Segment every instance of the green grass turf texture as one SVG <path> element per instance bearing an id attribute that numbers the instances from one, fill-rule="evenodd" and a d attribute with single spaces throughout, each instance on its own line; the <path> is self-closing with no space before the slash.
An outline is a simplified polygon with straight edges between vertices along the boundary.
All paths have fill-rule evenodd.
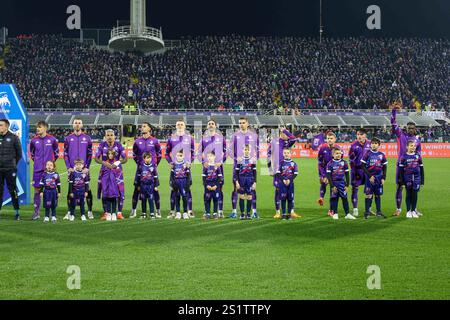
<path id="1" fill-rule="evenodd" d="M 272 177 L 260 175 L 257 188 L 259 220 L 243 221 L 230 219 L 205 221 L 201 219 L 203 212 L 201 165 L 193 165 L 193 201 L 196 218 L 188 221 L 166 220 L 169 207 L 168 167 L 164 159 L 159 167 L 163 220 L 127 220 L 112 222 L 100 221 L 101 205 L 99 200 L 94 200 L 95 221 L 81 222 L 78 213 L 76 222 L 62 221 L 66 210 L 65 196 L 67 191 L 66 174 L 62 176 L 62 200 L 58 209 L 58 222 L 54 224 L 31 220 L 32 206 L 23 206 L 21 222 L 13 221 L 13 212 L 9 205 L 1 211 L 0 228 L 0 299 L 446 299 L 450 298 L 450 215 L 450 169 L 450 159 L 425 159 L 426 186 L 420 191 L 418 208 L 424 215 L 421 219 L 406 220 L 404 206 L 401 218 L 392 217 L 395 204 L 395 159 L 389 159 L 388 177 L 382 202 L 383 211 L 389 219 L 379 220 L 373 217 L 366 221 L 361 216 L 364 206 L 363 194 L 360 189 L 360 217 L 353 221 L 344 220 L 340 203 L 341 220 L 335 221 L 327 216 L 328 192 L 324 208 L 316 204 L 319 186 L 315 159 L 300 159 L 299 164 L 299 175 L 296 181 L 296 211 L 303 217 L 293 221 L 274 220 Z M 125 166 L 126 191 L 125 218 L 129 216 L 135 165 L 131 159 Z M 78 265 L 81 270 L 81 290 L 69 290 L 65 284 L 69 276 L 66 272 L 68 265 Z M 379 265 L 381 273 L 381 290 L 367 289 L 367 268 L 371 265 Z M 225 215 L 231 211 L 231 165 L 227 163 L 225 181 Z M 91 170 L 94 181 L 98 175 L 99 165 L 94 165 Z M 61 173 L 65 165 L 59 159 L 57 165 Z M 93 180 L 91 186 L 96 196 L 96 184 Z M 266 166 L 261 162 L 258 171 Z"/>

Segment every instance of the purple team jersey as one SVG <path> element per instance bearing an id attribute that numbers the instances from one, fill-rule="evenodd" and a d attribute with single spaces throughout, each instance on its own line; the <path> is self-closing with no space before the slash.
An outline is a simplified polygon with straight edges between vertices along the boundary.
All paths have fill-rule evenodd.
<path id="1" fill-rule="evenodd" d="M 398 125 L 396 121 L 396 116 L 397 110 L 393 108 L 391 118 L 392 131 L 395 134 L 397 138 L 397 143 L 398 159 L 397 166 L 399 163 L 400 159 L 402 155 L 406 154 L 406 148 L 408 141 L 414 141 L 416 144 L 416 152 L 421 155 L 421 144 L 420 137 L 417 135 L 410 135 L 404 132 Z"/>
<path id="2" fill-rule="evenodd" d="M 387 178 L 384 176 L 384 172 L 383 168 L 388 164 L 385 154 L 379 151 L 375 151 L 369 150 L 363 157 L 361 160 L 362 165 L 364 165 L 370 174 L 365 180 L 365 194 L 369 195 L 373 194 L 378 195 L 383 195 L 383 186 L 381 180 Z M 374 177 L 375 181 L 372 183 L 369 178 Z"/>
<path id="3" fill-rule="evenodd" d="M 370 145 L 371 143 L 367 138 L 364 144 L 362 144 L 357 140 L 352 143 L 349 152 L 349 156 L 350 168 L 353 170 L 360 170 L 362 169 L 361 160 L 366 153 L 366 152 L 370 150 Z"/>
<path id="4" fill-rule="evenodd" d="M 194 159 L 195 153 L 195 146 L 193 137 L 186 133 L 182 135 L 174 134 L 170 136 L 167 143 L 165 157 L 169 164 L 173 164 L 175 162 L 176 154 L 179 150 L 183 150 L 184 158 L 187 163 L 192 163 Z"/>
<path id="5" fill-rule="evenodd" d="M 215 161 L 222 164 L 226 161 L 227 153 L 226 145 L 226 141 L 222 135 L 222 134 L 216 132 L 214 135 L 210 136 L 208 131 L 202 138 L 197 155 L 197 159 L 203 164 L 208 161 L 207 156 L 208 152 L 214 152 L 216 157 Z"/>
<path id="6" fill-rule="evenodd" d="M 230 147 L 228 151 L 228 156 L 233 159 L 233 183 L 237 180 L 236 171 L 238 164 L 238 159 L 244 157 L 244 147 L 246 144 L 250 145 L 250 156 L 255 159 L 259 159 L 259 141 L 258 136 L 254 131 L 249 130 L 245 133 L 239 130 L 233 134 L 230 140 Z"/>
<path id="7" fill-rule="evenodd" d="M 345 175 L 346 172 L 349 172 L 349 168 L 347 162 L 344 160 L 334 160 L 334 159 L 328 162 L 326 169 L 326 173 L 331 175 L 332 183 L 333 185 L 339 189 L 343 189 L 346 186 Z"/>
<path id="8" fill-rule="evenodd" d="M 34 162 L 33 169 L 38 172 L 45 170 L 45 165 L 47 161 L 55 161 L 58 159 L 59 153 L 58 141 L 54 136 L 46 134 L 45 138 L 37 135 L 31 140 L 30 145 L 30 150 L 31 158 Z"/>
<path id="9" fill-rule="evenodd" d="M 113 149 L 116 153 L 116 157 L 115 155 L 114 161 L 119 161 L 121 157 L 122 158 L 126 158 L 126 155 L 125 150 L 121 144 L 117 141 L 114 141 L 113 145 L 111 147 L 108 142 L 104 141 L 99 144 L 95 157 L 99 158 L 103 161 L 107 161 L 108 160 L 107 155 L 108 150 Z"/>
<path id="10" fill-rule="evenodd" d="M 373 176 L 377 179 L 381 179 L 383 176 L 383 167 L 387 165 L 388 162 L 384 153 L 379 151 L 373 152 L 375 151 L 369 150 L 364 156 L 361 160 L 362 165 L 365 165 L 371 176 Z"/>
<path id="11" fill-rule="evenodd" d="M 146 198 L 151 198 L 154 192 L 154 188 L 159 186 L 158 174 L 156 165 L 152 163 L 148 164 L 144 164 L 140 165 L 137 172 L 135 183 L 135 185 L 139 186 L 140 188 L 141 197 Z"/>
<path id="12" fill-rule="evenodd" d="M 238 179 L 240 187 L 241 188 L 237 191 L 241 194 L 252 194 L 252 189 L 253 183 L 255 183 L 257 174 L 256 173 L 256 165 L 252 159 L 248 157 L 248 158 L 244 157 L 241 162 L 237 164 L 235 170 L 236 174 L 236 178 Z"/>
<path id="13" fill-rule="evenodd" d="M 353 142 L 350 148 L 349 153 L 349 159 L 351 171 L 351 184 L 356 187 L 362 185 L 365 180 L 364 170 L 363 172 L 362 167 L 361 160 L 366 153 L 370 150 L 370 141 L 366 140 L 363 145 L 357 140 Z"/>
<path id="14" fill-rule="evenodd" d="M 79 136 L 73 133 L 65 138 L 64 145 L 64 156 L 65 162 L 67 169 L 74 168 L 74 163 L 76 159 L 83 159 L 85 168 L 89 168 L 92 158 L 92 141 L 89 135 L 82 133 Z"/>
<path id="15" fill-rule="evenodd" d="M 216 167 L 215 165 L 206 165 L 208 166 L 203 166 L 203 171 L 202 175 L 205 188 L 207 186 L 220 186 L 220 181 L 223 177 L 223 175 L 220 167 Z"/>
<path id="16" fill-rule="evenodd" d="M 73 193 L 82 193 L 87 192 L 89 183 L 89 175 L 86 174 L 81 171 L 76 171 L 75 169 L 69 176 L 69 182 L 72 186 L 72 189 Z"/>
<path id="17" fill-rule="evenodd" d="M 158 166 L 161 159 L 161 147 L 158 139 L 152 136 L 145 138 L 141 136 L 135 140 L 133 147 L 133 158 L 138 166 L 144 163 L 142 155 L 146 152 L 150 153 L 152 156 L 152 162 Z"/>
<path id="18" fill-rule="evenodd" d="M 279 179 L 276 179 L 277 185 L 280 191 L 280 196 L 281 200 L 285 200 L 286 198 L 290 200 L 294 200 L 294 180 L 298 174 L 298 167 L 295 161 L 289 159 L 285 159 L 281 164 L 277 172 Z M 290 180 L 288 187 L 284 184 L 283 180 Z"/>
<path id="19" fill-rule="evenodd" d="M 321 178 L 325 178 L 327 173 L 327 165 L 333 160 L 332 153 L 332 148 L 336 148 L 334 147 L 341 148 L 336 144 L 334 144 L 331 148 L 327 143 L 323 143 L 320 147 L 318 154 L 318 167 L 319 177 Z"/>
<path id="20" fill-rule="evenodd" d="M 44 173 L 39 183 L 42 188 L 47 189 L 53 189 L 55 190 L 61 185 L 60 180 L 59 174 L 55 172 L 44 172 Z"/>
<path id="21" fill-rule="evenodd" d="M 285 129 L 283 132 L 288 138 L 287 140 L 283 140 L 282 138 L 278 138 L 272 139 L 271 143 L 269 144 L 267 154 L 269 172 L 276 173 L 284 160 L 283 149 L 290 148 L 294 145 L 297 140 L 295 136 Z"/>
<path id="22" fill-rule="evenodd" d="M 403 182 L 407 188 L 413 188 L 417 191 L 420 187 L 421 179 L 422 179 L 421 174 L 421 167 L 423 167 L 423 163 L 421 155 L 417 153 L 411 154 L 405 153 L 400 159 L 399 166 L 403 168 Z"/>
<path id="23" fill-rule="evenodd" d="M 30 145 L 30 154 L 33 161 L 33 186 L 37 188 L 40 186 L 39 184 L 45 169 L 46 161 L 56 161 L 59 156 L 59 151 L 58 142 L 56 138 L 48 134 L 44 137 L 42 137 L 37 135 L 31 140 Z"/>
<path id="24" fill-rule="evenodd" d="M 47 209 L 56 208 L 57 205 L 58 195 L 57 195 L 60 191 L 60 178 L 58 173 L 52 172 L 44 172 L 39 184 L 43 188 L 42 193 L 43 191 L 43 206 Z"/>

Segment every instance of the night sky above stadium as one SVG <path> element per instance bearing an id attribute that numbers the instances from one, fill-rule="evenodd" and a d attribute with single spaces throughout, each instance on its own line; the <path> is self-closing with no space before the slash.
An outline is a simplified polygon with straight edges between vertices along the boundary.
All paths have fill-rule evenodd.
<path id="1" fill-rule="evenodd" d="M 164 39 L 176 39 L 190 35 L 217 35 L 236 34 L 262 36 L 318 36 L 319 22 L 319 0 L 231 0 L 223 1 L 201 0 L 147 0 L 147 26 L 162 27 Z M 416 37 L 443 37 L 450 38 L 450 0 L 323 0 L 324 35 L 331 37 L 356 36 Z M 66 27 L 66 8 L 73 3 L 81 8 L 81 20 L 82 28 L 112 28 L 118 20 L 129 20 L 129 1 L 85 0 L 60 0 L 56 1 L 44 0 L 1 0 L 0 25 L 8 27 L 10 36 L 35 33 L 61 33 L 67 36 L 77 36 L 78 31 L 69 31 Z M 366 12 L 367 7 L 374 4 L 381 8 L 381 30 L 367 30 L 366 21 L 369 16 Z"/>

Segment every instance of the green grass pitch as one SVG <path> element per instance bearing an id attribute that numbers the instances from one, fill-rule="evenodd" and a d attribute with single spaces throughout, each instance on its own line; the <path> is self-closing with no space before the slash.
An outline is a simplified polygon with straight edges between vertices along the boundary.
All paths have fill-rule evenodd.
<path id="1" fill-rule="evenodd" d="M 58 212 L 59 222 L 53 225 L 30 220 L 32 206 L 22 207 L 22 221 L 14 222 L 11 207 L 5 207 L 0 216 L 0 299 L 7 299 L 446 299 L 450 298 L 450 215 L 450 159 L 425 159 L 426 184 L 419 194 L 419 210 L 425 214 L 421 219 L 408 220 L 403 216 L 399 218 L 391 217 L 394 207 L 394 188 L 395 159 L 390 159 L 387 182 L 382 202 L 383 210 L 389 219 L 383 220 L 358 218 L 354 221 L 340 220 L 334 221 L 326 215 L 328 200 L 323 208 L 314 203 L 318 196 L 317 162 L 313 159 L 300 159 L 299 164 L 300 173 L 296 181 L 296 209 L 303 217 L 293 221 L 274 220 L 272 180 L 270 176 L 260 176 L 258 182 L 258 210 L 262 218 L 256 221 L 237 221 L 231 219 L 204 221 L 200 218 L 203 212 L 201 168 L 198 164 L 193 167 L 193 197 L 196 219 L 185 221 L 166 220 L 169 204 L 168 167 L 164 159 L 159 167 L 163 220 L 126 220 L 114 222 L 99 221 L 101 207 L 99 199 L 95 201 L 96 220 L 83 222 L 78 219 L 74 222 L 61 221 L 67 210 L 62 200 Z M 134 161 L 129 161 L 125 166 L 126 190 L 125 217 L 130 213 L 132 185 L 135 168 Z M 66 283 L 70 275 L 66 272 L 69 265 L 80 266 L 81 289 L 68 290 Z M 369 265 L 378 265 L 381 273 L 381 289 L 369 290 L 367 284 Z M 225 198 L 225 215 L 230 213 L 231 165 L 226 165 Z M 93 181 L 98 175 L 99 165 L 92 166 Z M 64 174 L 62 196 L 66 195 L 67 186 Z M 360 191 L 360 213 L 365 205 Z M 57 166 L 63 171 L 64 163 L 59 159 Z M 92 182 L 91 186 L 96 196 L 96 183 Z"/>

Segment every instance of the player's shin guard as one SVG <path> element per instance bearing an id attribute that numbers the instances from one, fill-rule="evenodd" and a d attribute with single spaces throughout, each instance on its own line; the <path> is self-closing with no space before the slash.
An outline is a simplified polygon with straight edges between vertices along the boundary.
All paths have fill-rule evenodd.
<path id="1" fill-rule="evenodd" d="M 183 212 L 187 212 L 187 211 L 189 207 L 189 199 L 190 199 L 188 195 L 186 195 L 182 197 L 183 203 Z"/>
<path id="2" fill-rule="evenodd" d="M 81 202 L 80 203 L 80 212 L 81 216 L 85 215 L 85 202 L 83 201 Z"/>
<path id="3" fill-rule="evenodd" d="M 375 201 L 377 213 L 381 213 L 381 197 L 378 195 L 375 196 Z"/>
<path id="4" fill-rule="evenodd" d="M 154 191 L 154 200 L 155 206 L 157 211 L 159 212 L 160 208 L 160 196 L 159 191 Z"/>
<path id="5" fill-rule="evenodd" d="M 370 212 L 370 210 L 372 203 L 372 198 L 366 198 L 365 201 L 365 212 L 368 213 Z"/>
<path id="6" fill-rule="evenodd" d="M 142 215 L 148 214 L 147 213 L 147 200 L 148 199 L 145 198 L 141 199 L 141 203 Z"/>
<path id="7" fill-rule="evenodd" d="M 406 192 L 406 203 L 407 211 L 410 212 L 412 207 L 412 190 L 407 189 Z"/>
<path id="8" fill-rule="evenodd" d="M 417 204 L 418 200 L 418 192 L 416 190 L 412 190 L 411 193 L 411 211 L 416 211 Z"/>
<path id="9" fill-rule="evenodd" d="M 175 210 L 177 199 L 176 194 L 172 191 L 171 190 L 170 197 L 170 210 L 173 212 Z M 177 208 L 177 212 L 179 212 L 179 204 Z"/>
<path id="10" fill-rule="evenodd" d="M 253 191 L 252 192 L 251 207 L 252 209 L 256 211 L 257 205 L 257 199 L 256 192 L 255 190 Z"/>
<path id="11" fill-rule="evenodd" d="M 187 192 L 185 197 L 187 202 L 186 207 L 187 205 L 187 210 L 190 212 L 192 212 L 192 194 L 190 190 L 189 192 Z M 185 212 L 187 212 L 186 209 Z"/>
<path id="12" fill-rule="evenodd" d="M 174 210 L 176 210 L 176 212 L 181 212 L 181 203 L 180 205 L 181 198 L 180 196 L 174 193 L 173 200 L 174 198 Z"/>
<path id="13" fill-rule="evenodd" d="M 40 212 L 40 204 L 41 206 L 40 194 L 39 192 L 35 192 L 34 195 L 34 215 L 35 217 L 39 216 Z"/>
<path id="14" fill-rule="evenodd" d="M 320 186 L 320 198 L 324 198 L 325 194 L 326 194 L 326 190 L 327 184 L 321 183 Z"/>
<path id="15" fill-rule="evenodd" d="M 213 213 L 217 213 L 218 211 L 218 203 L 219 199 L 215 197 L 213 199 Z"/>
<path id="16" fill-rule="evenodd" d="M 286 203 L 287 201 L 285 200 L 281 200 L 280 203 L 281 203 L 282 215 L 285 216 L 286 214 Z"/>
<path id="17" fill-rule="evenodd" d="M 236 210 L 237 207 L 238 195 L 237 191 L 233 190 L 231 195 L 232 205 L 232 209 L 235 210 Z"/>
<path id="18" fill-rule="evenodd" d="M 107 198 L 102 198 L 102 204 L 103 212 L 105 213 L 109 213 L 107 212 L 111 213 L 107 210 L 111 210 L 109 208 L 109 204 L 107 200 L 105 199 Z"/>
<path id="19" fill-rule="evenodd" d="M 288 204 L 288 210 L 287 214 L 291 214 L 293 210 L 294 206 L 294 200 L 289 200 L 289 199 L 287 200 Z"/>
<path id="20" fill-rule="evenodd" d="M 86 201 L 89 213 L 90 212 L 92 212 L 93 203 L 93 199 L 92 192 L 93 191 L 89 190 L 86 198 Z"/>
<path id="21" fill-rule="evenodd" d="M 132 210 L 136 210 L 139 198 L 139 190 L 138 192 L 136 185 L 133 192 L 132 201 Z"/>
<path id="22" fill-rule="evenodd" d="M 396 201 L 397 209 L 399 209 L 401 208 L 402 200 L 402 196 L 403 186 L 401 185 L 397 185 L 396 196 Z"/>
<path id="23" fill-rule="evenodd" d="M 222 189 L 222 188 L 221 186 L 219 193 L 219 197 L 217 201 L 218 206 L 218 210 L 221 212 L 223 212 L 223 203 L 224 195 Z"/>
<path id="24" fill-rule="evenodd" d="M 219 194 L 219 199 L 217 199 L 217 205 L 219 212 L 223 212 L 223 193 L 221 188 Z"/>
<path id="25" fill-rule="evenodd" d="M 249 215 L 251 211 L 251 210 L 253 207 L 253 199 L 248 200 L 250 199 L 247 200 L 246 214 Z"/>
<path id="26" fill-rule="evenodd" d="M 68 192 L 67 199 L 67 207 L 70 213 L 71 209 L 70 211 L 71 205 L 71 200 L 70 195 Z"/>
<path id="27" fill-rule="evenodd" d="M 123 208 L 124 200 L 121 196 L 118 201 L 118 212 L 122 212 Z"/>
<path id="28" fill-rule="evenodd" d="M 239 199 L 239 205 L 241 214 L 243 214 L 245 211 L 245 200 L 243 199 Z"/>
<path id="29" fill-rule="evenodd" d="M 276 212 L 279 212 L 280 210 L 281 201 L 280 198 L 278 189 L 275 189 L 274 201 L 275 205 Z"/>
<path id="30" fill-rule="evenodd" d="M 352 192 L 351 196 L 352 200 L 352 204 L 353 208 L 358 208 L 358 187 L 356 186 L 352 186 Z"/>
<path id="31" fill-rule="evenodd" d="M 330 208 L 333 212 L 333 214 L 337 214 L 338 210 L 338 199 L 337 197 L 335 198 L 330 198 Z"/>
<path id="32" fill-rule="evenodd" d="M 205 200 L 205 212 L 206 214 L 210 214 L 211 212 L 211 199 L 209 197 L 205 197 L 204 202 Z"/>
<path id="33" fill-rule="evenodd" d="M 149 198 L 148 200 L 149 202 L 149 206 L 150 214 L 154 214 L 155 212 L 155 206 L 154 202 L 155 203 L 153 198 Z"/>
<path id="34" fill-rule="evenodd" d="M 344 197 L 342 198 L 343 208 L 346 215 L 349 214 L 349 205 L 348 198 L 346 197 Z"/>

